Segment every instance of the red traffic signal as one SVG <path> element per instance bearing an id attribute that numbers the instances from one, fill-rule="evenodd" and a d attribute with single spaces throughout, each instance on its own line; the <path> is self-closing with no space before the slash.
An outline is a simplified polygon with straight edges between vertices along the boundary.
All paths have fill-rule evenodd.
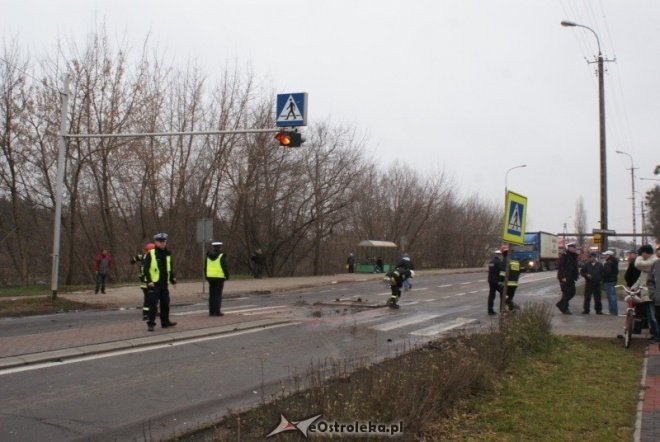
<path id="1" fill-rule="evenodd" d="M 280 131 L 275 135 L 275 139 L 278 141 L 280 146 L 285 147 L 300 147 L 304 141 L 301 134 L 297 132 L 293 131 Z"/>

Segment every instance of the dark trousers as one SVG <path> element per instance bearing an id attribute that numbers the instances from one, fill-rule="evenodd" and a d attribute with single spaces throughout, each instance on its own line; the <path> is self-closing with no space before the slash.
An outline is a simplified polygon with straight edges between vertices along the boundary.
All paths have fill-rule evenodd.
<path id="1" fill-rule="evenodd" d="M 147 320 L 148 318 L 150 307 L 149 309 L 148 296 L 148 289 L 145 287 L 140 287 L 143 292 L 143 303 L 142 314 L 143 320 Z"/>
<path id="2" fill-rule="evenodd" d="M 96 284 L 95 293 L 99 293 L 99 288 L 102 293 L 105 293 L 105 283 L 107 276 L 107 274 L 97 273 L 96 278 Z"/>
<path id="3" fill-rule="evenodd" d="M 213 316 L 217 316 L 221 313 L 221 309 L 222 295 L 225 279 L 221 278 L 208 278 L 209 286 L 209 315 Z"/>
<path id="4" fill-rule="evenodd" d="M 354 264 L 348 264 L 348 273 L 354 273 Z"/>
<path id="5" fill-rule="evenodd" d="M 514 296 L 517 289 L 517 286 L 508 286 L 506 290 L 506 295 L 505 302 L 508 306 L 512 306 Z"/>
<path id="6" fill-rule="evenodd" d="M 398 301 L 401 295 L 401 290 L 403 281 L 397 281 L 397 283 L 391 285 L 391 295 L 389 300 L 388 303 L 393 304 L 397 304 Z"/>
<path id="7" fill-rule="evenodd" d="M 501 297 L 502 290 L 498 283 L 493 283 L 489 282 L 488 308 L 488 312 L 493 312 L 494 310 L 494 301 L 496 297 L 496 293 L 499 293 Z"/>
<path id="8" fill-rule="evenodd" d="M 593 294 L 595 310 L 598 314 L 602 312 L 601 294 L 601 283 L 588 280 L 586 280 L 585 285 L 584 293 L 584 297 L 583 312 L 589 313 L 590 309 L 591 298 Z"/>
<path id="9" fill-rule="evenodd" d="M 569 309 L 569 303 L 571 299 L 575 296 L 576 290 L 575 285 L 575 281 L 571 280 L 568 280 L 564 283 L 560 282 L 560 286 L 562 293 L 562 297 L 557 304 L 561 311 L 565 311 Z"/>
<path id="10" fill-rule="evenodd" d="M 156 313 L 160 307 L 160 315 L 161 325 L 166 325 L 170 323 L 169 319 L 170 299 L 169 291 L 167 286 L 157 286 L 152 289 L 148 290 L 147 297 L 148 299 L 149 315 L 147 324 L 151 326 L 155 325 Z"/>

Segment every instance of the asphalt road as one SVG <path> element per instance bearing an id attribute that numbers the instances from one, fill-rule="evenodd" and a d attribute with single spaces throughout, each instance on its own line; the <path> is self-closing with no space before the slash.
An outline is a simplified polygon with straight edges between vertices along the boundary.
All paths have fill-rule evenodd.
<path id="1" fill-rule="evenodd" d="M 348 283 L 262 295 L 247 295 L 224 301 L 223 308 L 227 316 L 286 318 L 288 323 L 171 344 L 107 353 L 68 363 L 0 372 L 0 441 L 37 440 L 131 440 L 160 439 L 216 420 L 230 411 L 252 406 L 283 391 L 290 391 L 299 381 L 303 383 L 310 365 L 326 366 L 333 360 L 356 362 L 382 359 L 422 342 L 477 327 L 489 327 L 495 319 L 486 315 L 487 284 L 484 273 L 432 275 L 414 280 L 413 289 L 403 294 L 398 311 L 383 306 L 389 294 L 389 287 L 378 281 Z M 86 323 L 136 322 L 136 311 L 104 311 L 27 318 L 3 323 L 3 335 L 21 335 L 56 328 L 84 327 Z M 518 303 L 544 301 L 557 298 L 558 289 L 554 272 L 524 275 L 516 297 Z M 185 322 L 209 314 L 205 303 L 174 307 L 171 314 L 174 321 Z"/>

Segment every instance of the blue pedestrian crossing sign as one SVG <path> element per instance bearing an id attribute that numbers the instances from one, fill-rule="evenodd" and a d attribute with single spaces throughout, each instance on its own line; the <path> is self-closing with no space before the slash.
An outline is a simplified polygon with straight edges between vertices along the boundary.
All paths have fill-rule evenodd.
<path id="1" fill-rule="evenodd" d="M 305 126 L 307 123 L 307 93 L 286 93 L 286 94 L 277 94 L 276 119 L 276 126 L 280 127 L 297 126 Z"/>
<path id="2" fill-rule="evenodd" d="M 506 196 L 505 213 L 502 236 L 503 241 L 511 244 L 522 245 L 524 244 L 524 239 L 526 223 L 526 213 L 527 197 L 508 191 Z"/>

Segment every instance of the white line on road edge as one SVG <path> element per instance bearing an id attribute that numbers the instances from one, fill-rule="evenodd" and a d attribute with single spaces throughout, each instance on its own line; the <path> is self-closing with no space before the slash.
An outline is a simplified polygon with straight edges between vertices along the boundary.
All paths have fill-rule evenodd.
<path id="1" fill-rule="evenodd" d="M 78 357 L 55 362 L 48 362 L 12 368 L 4 370 L 0 370 L 0 376 L 4 375 L 33 370 L 62 366 L 62 365 L 81 362 L 142 352 L 173 347 L 188 344 L 220 339 L 259 332 L 267 330 L 301 324 L 301 322 L 290 322 L 292 323 L 277 324 L 270 326 L 267 325 L 256 328 L 229 333 L 177 341 L 149 346 L 127 349 L 87 356 Z"/>

